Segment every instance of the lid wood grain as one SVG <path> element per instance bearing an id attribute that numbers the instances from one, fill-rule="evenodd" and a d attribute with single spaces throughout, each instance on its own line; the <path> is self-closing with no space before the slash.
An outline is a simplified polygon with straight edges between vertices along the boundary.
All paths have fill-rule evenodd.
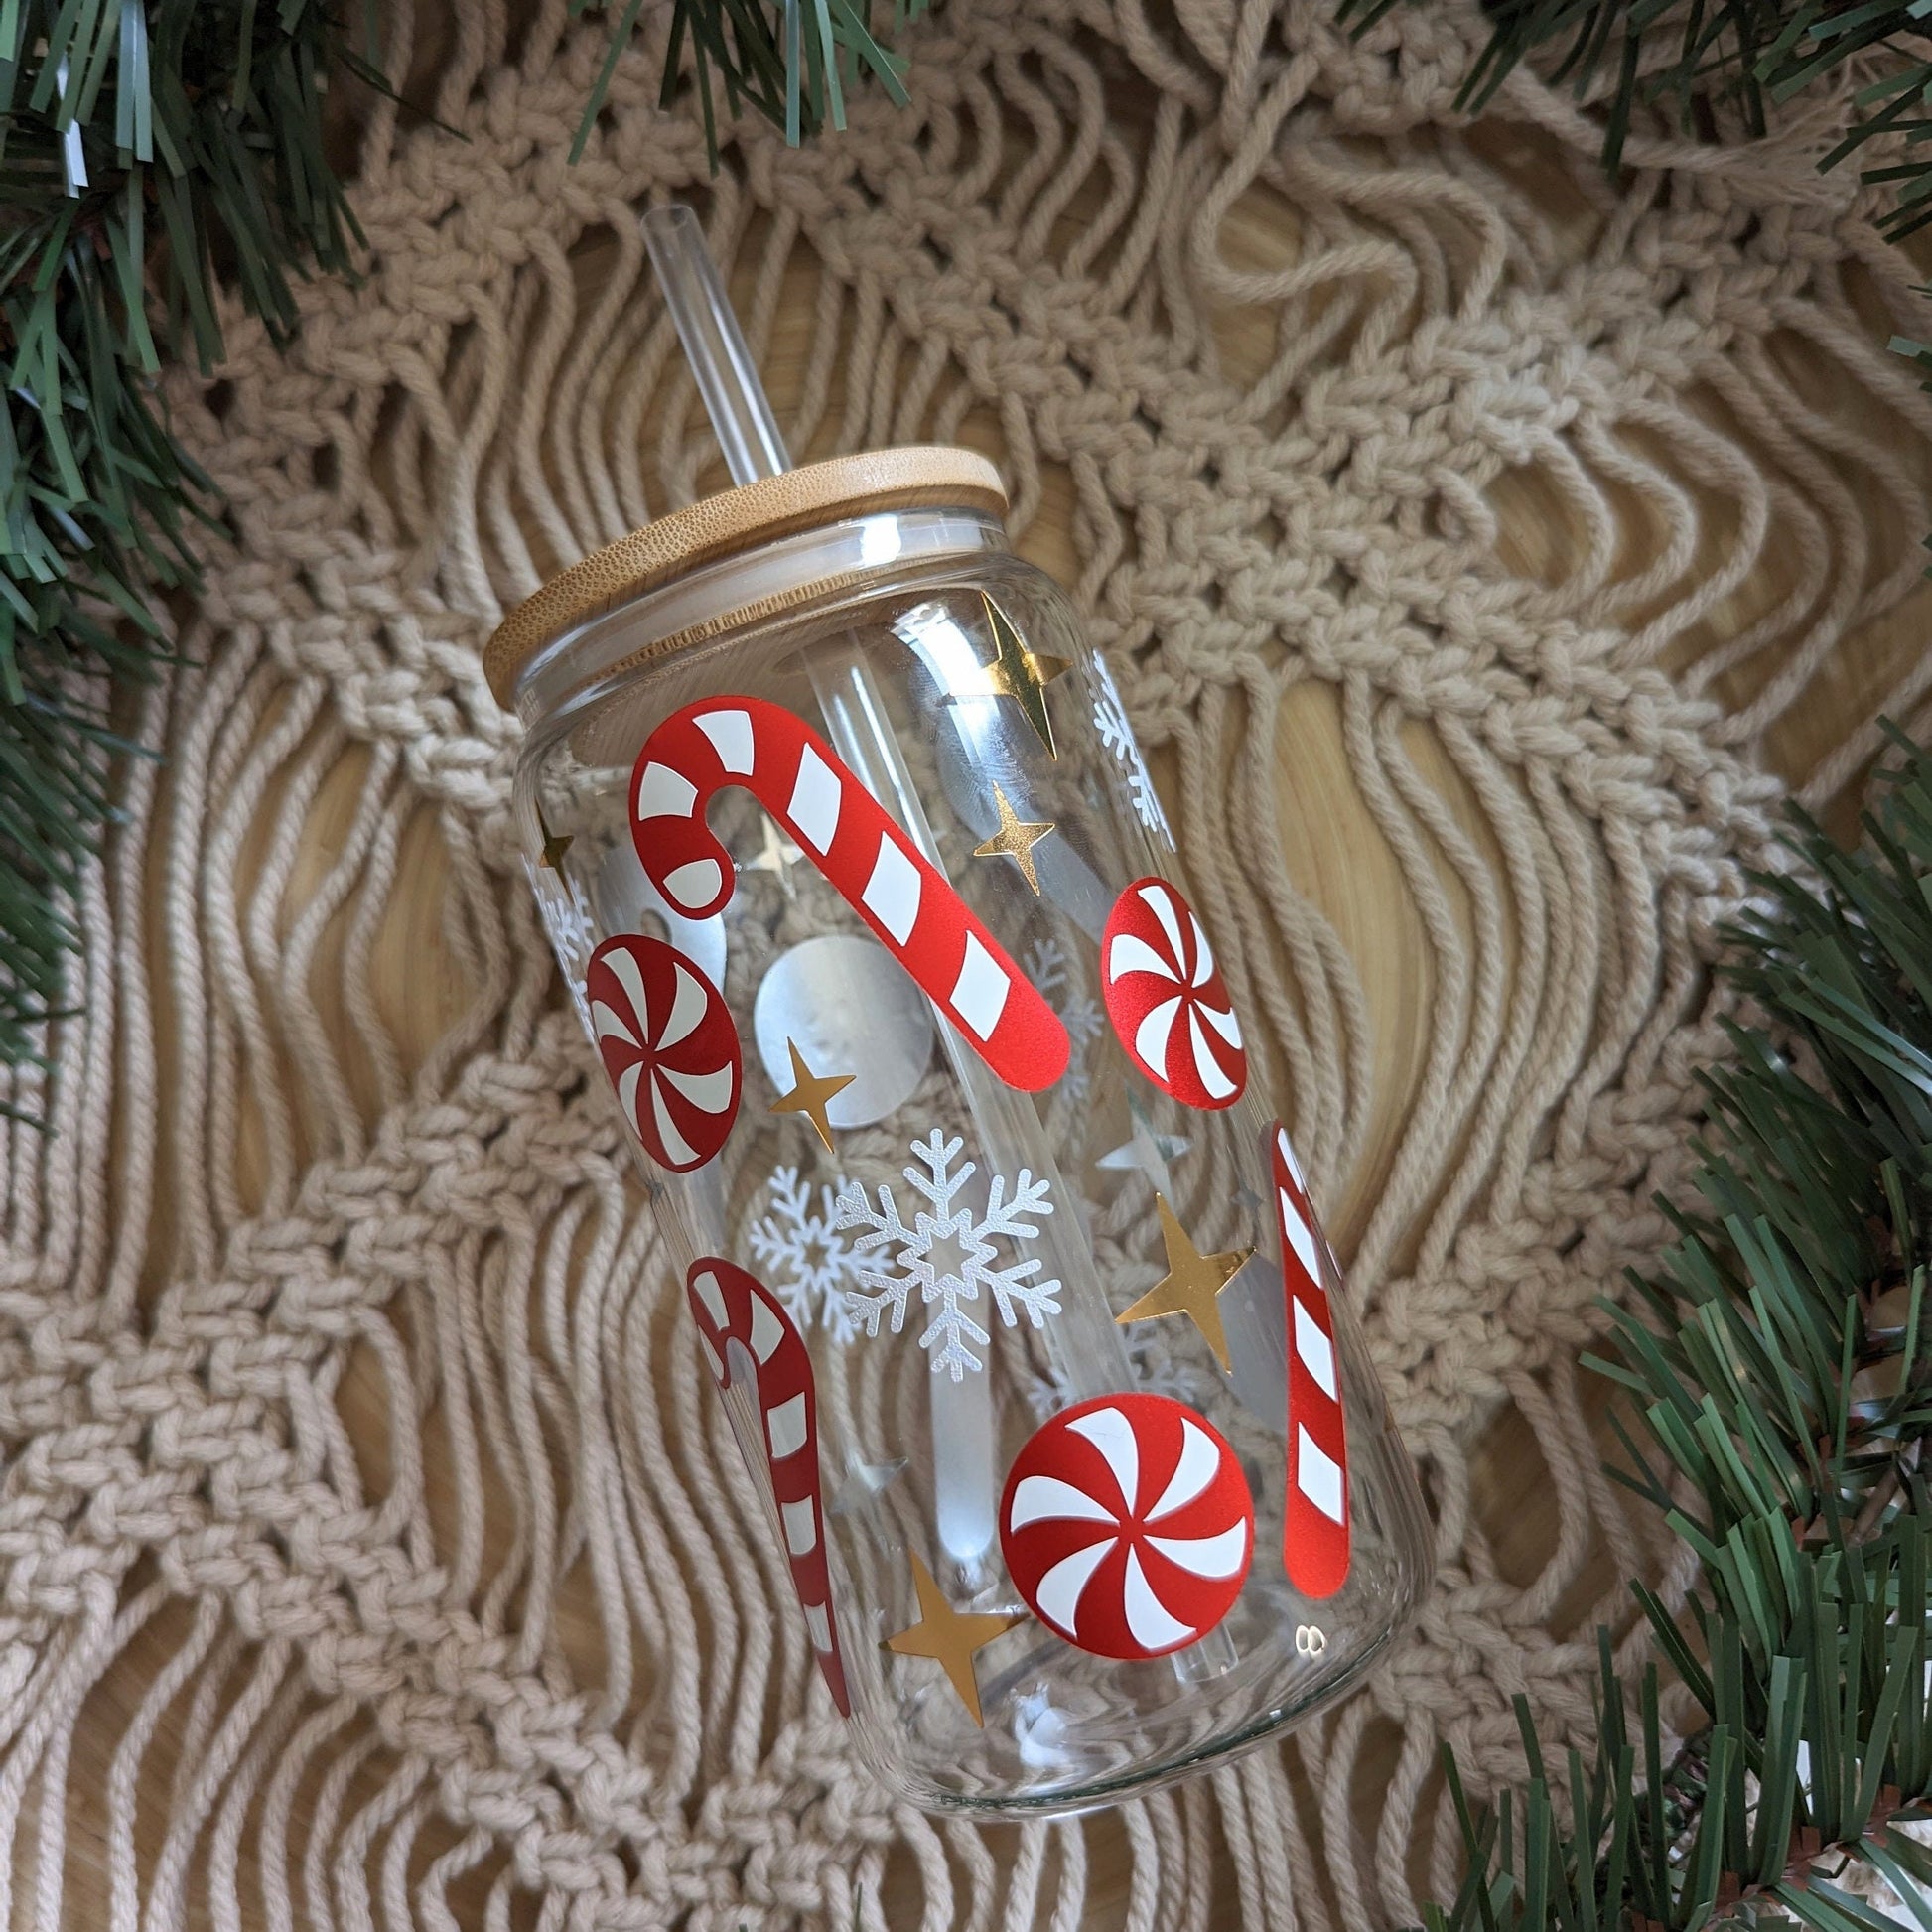
<path id="1" fill-rule="evenodd" d="M 508 614 L 486 643 L 482 662 L 497 703 L 509 709 L 518 675 L 531 656 L 568 631 L 627 599 L 712 560 L 799 531 L 878 511 L 922 507 L 955 507 L 1004 516 L 1008 499 L 994 465 L 974 452 L 941 446 L 919 446 L 847 455 L 778 474 L 698 501 L 655 520 L 561 572 Z"/>

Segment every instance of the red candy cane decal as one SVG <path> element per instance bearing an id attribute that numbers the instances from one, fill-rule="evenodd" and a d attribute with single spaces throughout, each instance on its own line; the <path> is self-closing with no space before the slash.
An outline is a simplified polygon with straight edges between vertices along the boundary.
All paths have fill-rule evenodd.
<path id="1" fill-rule="evenodd" d="M 1113 1031 L 1137 1068 L 1171 1097 L 1198 1110 L 1229 1107 L 1246 1089 L 1247 1065 L 1240 1028 L 1224 981 L 1196 914 L 1175 888 L 1152 875 L 1128 886 L 1116 900 L 1102 933 L 1103 993 Z"/>
<path id="2" fill-rule="evenodd" d="M 734 784 L 746 787 L 816 862 L 823 875 L 961 1031 L 993 1072 L 1013 1087 L 1035 1092 L 1055 1082 L 1067 1065 L 1071 1045 L 1060 1020 L 993 937 L 826 742 L 794 714 L 766 700 L 735 696 L 697 701 L 669 717 L 650 734 L 635 762 L 630 799 L 633 840 L 645 872 L 671 904 L 695 919 L 714 915 L 730 902 L 736 884 L 730 856 L 706 824 L 706 812 L 717 791 Z"/>
<path id="3" fill-rule="evenodd" d="M 1274 1129 L 1273 1157 L 1288 1323 L 1288 1486 L 1282 1559 L 1290 1582 L 1307 1596 L 1318 1599 L 1332 1595 L 1347 1578 L 1351 1555 L 1346 1437 L 1330 1307 L 1322 1276 L 1321 1237 L 1289 1137 L 1279 1125 Z"/>
<path id="4" fill-rule="evenodd" d="M 743 1056 L 724 998 L 697 964 L 666 942 L 645 935 L 623 934 L 605 941 L 593 953 L 586 974 L 585 991 L 595 1041 L 625 1115 L 646 1152 L 661 1165 L 679 1173 L 701 1167 L 721 1149 L 734 1123 L 739 1101 Z"/>
<path id="5" fill-rule="evenodd" d="M 687 1293 L 707 1361 L 721 1390 L 732 1389 L 734 1344 L 750 1354 L 769 1477 L 797 1594 L 821 1671 L 840 1715 L 850 1717 L 850 1703 L 831 1598 L 829 1569 L 825 1553 L 813 1369 L 805 1342 L 779 1303 L 750 1273 L 719 1257 L 694 1262 L 687 1276 Z"/>

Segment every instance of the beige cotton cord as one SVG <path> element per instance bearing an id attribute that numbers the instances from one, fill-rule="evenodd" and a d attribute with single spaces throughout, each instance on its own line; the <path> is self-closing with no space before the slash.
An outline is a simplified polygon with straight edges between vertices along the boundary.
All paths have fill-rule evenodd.
<path id="1" fill-rule="evenodd" d="M 1932 405 L 1883 340 L 1925 322 L 1851 174 L 1815 173 L 1844 92 L 1799 101 L 1774 142 L 1705 147 L 1639 123 L 1610 182 L 1592 106 L 1519 71 L 1473 130 L 1452 106 L 1485 30 L 1472 8 L 1400 7 L 1357 43 L 1320 0 L 957 0 L 909 30 L 913 106 L 855 95 L 849 128 L 798 153 L 747 122 L 711 177 L 695 107 L 655 108 L 666 13 L 623 61 L 581 164 L 564 159 L 604 51 L 603 23 L 465 0 L 436 29 L 390 8 L 386 60 L 435 119 L 366 101 L 353 206 L 371 248 L 364 279 L 304 285 L 302 336 L 286 356 L 236 313 L 219 380 L 170 379 L 174 417 L 235 515 L 166 680 L 131 701 L 167 764 L 129 763 L 123 823 L 80 884 L 70 1017 L 0 1095 L 49 1129 L 0 1120 L 0 1906 L 48 1926 L 745 1928 L 1170 1929 L 1339 1932 L 1406 1922 L 1453 1880 L 1457 1847 L 1434 1758 L 1447 1738 L 1479 1788 L 1520 1768 L 1511 1696 L 1525 1693 L 1554 1741 L 1587 1734 L 1596 1620 L 1642 1655 L 1617 1578 L 1639 1568 L 1681 1599 L 1691 1565 L 1614 1500 L 1577 1359 L 1628 1266 L 1655 1261 L 1725 1006 L 1708 973 L 1789 777 L 1822 806 L 1863 772 L 1880 711 L 1925 708 L 1932 654 L 1870 654 L 1848 697 L 1841 647 L 1911 594 L 1932 509 Z M 718 484 L 716 461 L 635 232 L 639 208 L 672 194 L 697 201 L 801 455 L 958 441 L 998 462 L 1019 542 L 1066 578 L 1161 766 L 1190 879 L 1352 1265 L 1354 1292 L 1435 1510 L 1441 1580 L 1416 1636 L 1358 1697 L 1291 1741 L 1104 1819 L 991 1831 L 898 1808 L 865 1776 L 818 1684 L 759 1503 L 665 1279 L 646 1193 L 548 957 L 506 809 L 517 733 L 484 684 L 483 642 L 544 577 Z M 1555 1527 L 1528 1567 L 1485 1491 L 1484 1445 L 1500 1440 Z M 1320 877 L 1373 871 L 1401 917 L 1366 940 Z M 1392 1014 L 1362 945 L 1403 948 L 1409 1001 Z"/>

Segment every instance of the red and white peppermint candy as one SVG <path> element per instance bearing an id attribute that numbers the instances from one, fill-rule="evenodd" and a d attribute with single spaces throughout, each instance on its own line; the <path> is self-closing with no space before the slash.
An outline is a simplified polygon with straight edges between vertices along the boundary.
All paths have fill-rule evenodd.
<path id="1" fill-rule="evenodd" d="M 760 1458 L 769 1479 L 795 1588 L 820 1670 L 842 1717 L 851 1712 L 833 1605 L 827 1558 L 816 1421 L 815 1380 L 807 1345 L 780 1303 L 753 1275 L 722 1258 L 706 1257 L 694 1263 L 687 1274 L 687 1295 L 707 1361 L 722 1392 L 737 1387 L 734 1364 L 749 1365 L 759 1426 L 759 1457 L 740 1434 L 741 1448 L 757 1475 Z"/>
<path id="2" fill-rule="evenodd" d="M 1346 1579 L 1351 1559 L 1346 1433 L 1329 1297 L 1323 1284 L 1323 1242 L 1288 1134 L 1277 1124 L 1272 1142 L 1288 1327 L 1288 1484 L 1283 1547 L 1284 1568 L 1292 1584 L 1307 1596 L 1319 1599 L 1332 1595 Z"/>
<path id="3" fill-rule="evenodd" d="M 662 1166 L 680 1172 L 698 1168 L 715 1156 L 727 1139 L 739 1105 L 742 1055 L 732 1018 L 721 995 L 699 966 L 668 943 L 645 935 L 627 934 L 605 940 L 592 955 L 584 986 L 595 1039 L 624 1113 L 646 1152 Z"/>
<path id="4" fill-rule="evenodd" d="M 1176 889 L 1163 878 L 1147 877 L 1129 886 L 1115 901 L 1102 935 L 1103 995 L 1113 1031 L 1137 1068 L 1171 1097 L 1199 1110 L 1229 1107 L 1246 1088 L 1247 1064 L 1240 1027 L 1224 982 L 1198 918 Z"/>
<path id="5" fill-rule="evenodd" d="M 645 872 L 671 904 L 693 918 L 709 917 L 730 902 L 736 884 L 731 858 L 705 822 L 710 800 L 721 788 L 746 787 L 815 863 L 820 872 L 949 1018 L 990 1068 L 1009 1085 L 1032 1092 L 1049 1086 L 1066 1068 L 1071 1046 L 1062 1022 L 938 871 L 933 868 L 826 741 L 794 714 L 766 700 L 733 696 L 692 702 L 662 722 L 648 737 L 634 766 L 631 791 L 632 838 Z"/>
<path id="6" fill-rule="evenodd" d="M 1252 1558 L 1255 1506 L 1231 1447 L 1206 1419 L 1166 1395 L 1141 1393 L 1103 1396 L 1053 1416 L 1029 1440 L 1009 1473 L 1001 1508 L 1001 1546 L 1015 1586 L 1039 1618 L 1084 1652 L 1130 1661 L 1157 1657 L 1189 1645 L 1221 1623 L 1238 1596 Z"/>

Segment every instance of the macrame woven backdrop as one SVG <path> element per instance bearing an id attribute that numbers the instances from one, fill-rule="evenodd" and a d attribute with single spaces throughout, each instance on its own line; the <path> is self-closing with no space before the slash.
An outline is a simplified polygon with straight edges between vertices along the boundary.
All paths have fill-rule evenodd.
<path id="1" fill-rule="evenodd" d="M 300 343 L 284 357 L 239 314 L 217 382 L 176 381 L 178 421 L 234 510 L 172 675 L 132 707 L 166 759 L 124 771 L 127 815 L 74 910 L 87 942 L 49 1063 L 7 1090 L 52 1131 L 0 1125 L 7 1240 L 0 1296 L 0 1923 L 148 1926 L 1075 1927 L 1353 1927 L 1405 1922 L 1455 1870 L 1434 1752 L 1448 1737 L 1479 1783 L 1519 1764 L 1509 1698 L 1524 1691 L 1554 1737 L 1585 1732 L 1598 1615 L 1626 1620 L 1613 1579 L 1660 1565 L 1610 1499 L 1574 1363 L 1599 1295 L 1665 1240 L 1652 1191 L 1682 1182 L 1698 1063 L 1722 1048 L 1707 968 L 1776 813 L 1770 750 L 1844 638 L 1916 583 L 1932 409 L 1884 339 L 1915 324 L 1909 269 L 1875 239 L 1851 175 L 1816 176 L 1817 124 L 1756 147 L 1693 147 L 1639 127 L 1612 184 L 1588 109 L 1520 74 L 1475 129 L 1451 105 L 1483 33 L 1472 11 L 1406 7 L 1357 45 L 1315 0 L 954 0 L 911 30 L 913 107 L 858 97 L 847 129 L 800 153 L 745 124 L 712 179 L 695 106 L 655 107 L 664 18 L 623 61 L 584 160 L 565 157 L 605 47 L 603 24 L 478 0 L 429 33 L 395 8 L 386 57 L 435 116 L 368 107 L 356 170 L 367 278 L 306 287 Z M 818 1682 L 720 1406 L 710 1396 L 615 1113 L 544 948 L 505 806 L 517 738 L 477 667 L 492 622 L 546 573 L 720 480 L 635 231 L 635 211 L 664 192 L 697 200 L 762 358 L 793 345 L 779 396 L 795 452 L 964 438 L 1004 464 L 1025 548 L 1058 511 L 1059 563 L 1164 765 L 1186 864 L 1324 1199 L 1362 1194 L 1351 1281 L 1439 1522 L 1440 1585 L 1418 1635 L 1365 1692 L 1281 1749 L 1088 1822 L 991 1830 L 897 1810 L 862 1771 Z M 1290 873 L 1276 779 L 1322 686 L 1361 801 L 1412 901 L 1427 1036 L 1394 1158 L 1364 1185 L 1373 1041 L 1357 964 Z M 1501 1574 L 1470 1479 L 1479 1443 L 1515 1426 L 1511 1493 L 1553 1490 L 1561 1534 L 1532 1576 Z M 1880 707 L 1911 721 L 1932 670 L 1918 654 L 1806 779 L 1829 798 L 1863 768 Z M 1890 427 L 1877 442 L 1819 400 L 1829 389 Z"/>

